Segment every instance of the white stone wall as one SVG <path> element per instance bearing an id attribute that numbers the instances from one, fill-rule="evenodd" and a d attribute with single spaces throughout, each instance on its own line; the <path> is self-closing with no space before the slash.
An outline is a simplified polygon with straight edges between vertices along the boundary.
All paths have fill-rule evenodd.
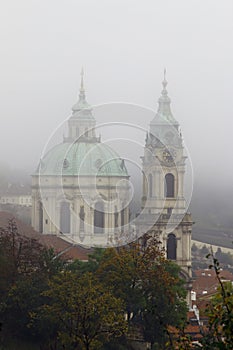
<path id="1" fill-rule="evenodd" d="M 115 226 L 115 220 L 114 215 L 115 209 L 119 212 L 118 219 L 118 225 L 120 229 L 120 214 L 124 202 L 126 206 L 124 216 L 125 225 L 124 230 L 128 230 L 129 215 L 128 206 L 129 193 L 127 179 L 126 177 L 102 176 L 104 177 L 86 176 L 65 176 L 62 178 L 55 176 L 33 176 L 32 181 L 32 225 L 36 230 L 40 231 L 40 203 L 43 203 L 43 233 L 60 234 L 60 208 L 62 201 L 68 202 L 70 206 L 71 220 L 71 232 L 65 236 L 69 239 L 79 241 L 88 245 L 93 241 L 93 245 L 103 244 L 108 239 L 112 239 L 118 230 Z M 104 234 L 95 238 L 94 227 L 94 212 L 95 204 L 100 200 L 104 203 L 105 221 Z M 81 206 L 84 206 L 85 217 L 84 224 L 85 238 L 80 237 L 80 221 L 79 214 Z"/>
<path id="2" fill-rule="evenodd" d="M 32 199 L 31 195 L 4 195 L 6 196 L 1 196 L 0 201 L 1 204 L 10 204 L 15 205 L 26 206 L 28 207 L 32 205 Z"/>

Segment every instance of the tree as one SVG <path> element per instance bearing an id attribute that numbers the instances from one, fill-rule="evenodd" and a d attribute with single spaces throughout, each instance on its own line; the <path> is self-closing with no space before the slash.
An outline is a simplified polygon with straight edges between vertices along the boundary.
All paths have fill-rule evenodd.
<path id="1" fill-rule="evenodd" d="M 115 297 L 96 279 L 92 273 L 88 272 L 82 275 L 67 271 L 54 277 L 49 284 L 49 289 L 43 293 L 44 297 L 48 298 L 43 307 L 38 309 L 38 313 L 32 314 L 32 320 L 35 328 L 42 322 L 49 320 L 57 324 L 57 333 L 60 342 L 65 349 L 86 349 L 84 350 L 98 349 L 105 342 L 111 338 L 118 337 L 125 333 L 127 328 L 124 316 L 124 307 L 123 303 L 120 299 Z"/>
<path id="2" fill-rule="evenodd" d="M 68 270 L 72 272 L 79 272 L 77 273 L 83 272 L 81 273 L 90 272 L 96 272 L 101 261 L 103 257 L 104 253 L 105 250 L 102 248 L 94 248 L 91 254 L 89 254 L 88 259 L 88 261 L 84 261 L 76 260 L 70 263 L 67 267 Z"/>
<path id="3" fill-rule="evenodd" d="M 127 318 L 129 320 L 131 316 L 137 314 L 142 305 L 145 304 L 144 297 L 141 288 L 141 280 L 140 276 L 142 268 L 142 257 L 141 257 L 139 245 L 134 244 L 129 247 L 123 247 L 116 249 L 112 248 L 106 249 L 97 271 L 97 276 L 104 284 L 106 288 L 111 288 L 116 296 L 124 300 L 126 308 Z"/>
<path id="4" fill-rule="evenodd" d="M 46 249 L 35 240 L 24 236 L 19 233 L 17 226 L 14 220 L 10 220 L 6 228 L 0 228 L 0 277 L 1 281 L 0 286 L 0 320 L 3 324 L 2 329 L 2 338 L 8 339 L 9 335 L 18 339 L 39 337 L 44 340 L 44 336 L 39 331 L 33 332 L 28 327 L 30 321 L 30 313 L 37 309 L 45 299 L 40 295 L 48 286 L 49 279 L 55 274 L 64 269 L 65 262 L 58 258 L 52 249 Z"/>
<path id="5" fill-rule="evenodd" d="M 156 342 L 160 344 L 164 344 L 167 337 L 167 329 L 168 325 L 172 325 L 179 326 L 186 318 L 186 314 L 187 308 L 185 298 L 186 292 L 183 286 L 183 282 L 179 277 L 179 267 L 165 259 L 164 253 L 160 248 L 159 243 L 155 240 L 150 238 L 147 243 L 145 250 L 137 243 L 116 249 L 107 249 L 97 271 L 98 278 L 102 280 L 106 287 L 111 286 L 116 296 L 124 300 L 126 308 L 128 322 L 130 329 L 135 329 L 137 326 L 141 331 L 146 341 L 150 342 L 152 346 Z"/>
<path id="6" fill-rule="evenodd" d="M 145 340 L 151 343 L 151 346 L 157 344 L 164 347 L 168 339 L 168 330 L 169 326 L 174 326 L 178 328 L 182 328 L 186 322 L 187 306 L 185 298 L 186 296 L 186 291 L 184 288 L 184 282 L 179 276 L 180 268 L 172 262 L 168 261 L 165 261 L 161 264 L 156 264 L 153 271 L 151 272 L 150 277 L 143 283 L 147 301 L 145 310 L 143 312 L 143 321 Z"/>
<path id="7" fill-rule="evenodd" d="M 23 295 L 19 293 L 17 299 L 12 303 L 15 294 L 19 284 L 23 284 L 39 267 L 39 259 L 42 247 L 36 240 L 25 237 L 19 234 L 17 226 L 14 220 L 10 220 L 6 228 L 0 228 L 0 251 L 1 255 L 0 262 L 0 277 L 1 281 L 0 286 L 0 320 L 3 325 L 3 333 L 19 334 L 22 330 L 22 325 L 24 325 L 24 318 L 23 316 L 20 323 L 17 312 L 20 308 L 18 300 Z M 28 301 L 28 298 L 24 303 Z M 15 308 L 17 305 L 17 311 Z"/>
<path id="8" fill-rule="evenodd" d="M 0 287 L 1 296 L 0 313 L 0 319 L 3 323 L 3 332 L 19 339 L 25 337 L 36 340 L 44 350 L 51 349 L 85 350 L 98 349 L 103 345 L 107 349 L 129 348 L 127 341 L 135 330 L 153 346 L 157 345 L 163 347 L 167 338 L 168 325 L 179 326 L 186 315 L 185 291 L 183 287 L 183 282 L 179 277 L 179 267 L 166 259 L 157 241 L 148 237 L 147 241 L 144 247 L 137 243 L 115 249 L 95 250 L 87 263 L 77 261 L 71 264 L 65 263 L 51 250 L 45 250 L 36 241 L 19 235 L 15 222 L 10 222 L 7 230 L 0 229 L 0 260 L 2 264 L 0 268 L 0 276 L 4 282 Z"/>
<path id="9" fill-rule="evenodd" d="M 14 220 L 9 220 L 8 226 L 5 228 L 0 228 L 0 249 L 1 255 L 0 276 L 2 281 L 4 282 L 2 292 L 6 291 L 8 287 L 12 284 L 14 284 L 20 274 L 20 277 L 29 275 L 37 269 L 39 268 L 39 263 L 42 247 L 37 240 L 29 238 L 19 234 L 17 226 Z"/>
<path id="10" fill-rule="evenodd" d="M 209 328 L 202 341 L 203 349 L 208 350 L 222 349 L 225 350 L 233 349 L 233 288 L 231 283 L 226 283 L 222 282 L 220 275 L 221 270 L 220 268 L 219 261 L 215 258 L 212 249 L 211 253 L 207 255 L 207 258 L 212 257 L 212 263 L 209 267 L 214 269 L 219 285 L 218 293 L 214 296 L 210 302 L 206 311 L 209 318 Z"/>

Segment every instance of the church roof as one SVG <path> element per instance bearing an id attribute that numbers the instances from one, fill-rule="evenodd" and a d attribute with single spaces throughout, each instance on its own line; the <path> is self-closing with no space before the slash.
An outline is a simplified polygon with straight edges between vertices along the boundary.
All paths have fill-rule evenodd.
<path id="1" fill-rule="evenodd" d="M 98 142 L 75 142 L 73 143 L 66 142 L 58 144 L 54 147 L 43 157 L 37 170 L 37 174 L 45 175 L 82 176 L 112 176 L 129 177 L 124 162 L 114 150 L 106 144 Z"/>
<path id="2" fill-rule="evenodd" d="M 65 240 L 60 236 L 59 237 L 55 235 L 51 234 L 43 234 L 39 233 L 30 226 L 22 222 L 22 221 L 15 217 L 11 213 L 7 212 L 0 211 L 0 227 L 4 229 L 8 229 L 9 221 L 12 220 L 14 221 L 17 227 L 17 230 L 20 236 L 26 237 L 30 239 L 38 241 L 40 244 L 48 249 L 53 248 L 55 253 L 62 258 L 72 260 L 78 259 L 83 261 L 87 261 L 92 251 L 91 249 L 87 249 L 81 246 L 70 243 Z"/>
<path id="3" fill-rule="evenodd" d="M 70 121 L 74 121 L 78 130 L 80 125 L 87 130 L 92 126 L 91 133 L 86 135 L 86 132 L 80 135 L 72 135 L 72 130 L 70 127 L 69 137 L 64 139 L 63 143 L 61 143 L 52 148 L 41 160 L 36 172 L 36 175 L 70 176 L 106 176 L 129 177 L 124 162 L 114 150 L 106 144 L 100 142 L 100 138 L 96 138 L 95 134 L 93 135 L 95 120 L 92 114 L 92 109 L 86 100 L 83 78 L 83 69 L 81 75 L 81 81 L 79 99 L 72 109 L 73 113 L 69 120 Z"/>

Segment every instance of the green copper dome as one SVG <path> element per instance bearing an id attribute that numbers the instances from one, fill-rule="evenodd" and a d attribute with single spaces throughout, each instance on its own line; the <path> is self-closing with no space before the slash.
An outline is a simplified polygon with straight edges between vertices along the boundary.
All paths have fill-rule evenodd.
<path id="1" fill-rule="evenodd" d="M 39 165 L 36 173 L 43 175 L 52 175 L 75 176 L 112 176 L 127 177 L 128 175 L 124 162 L 115 151 L 111 149 L 108 145 L 98 142 L 77 142 L 73 143 L 65 142 L 55 146 L 44 156 Z"/>

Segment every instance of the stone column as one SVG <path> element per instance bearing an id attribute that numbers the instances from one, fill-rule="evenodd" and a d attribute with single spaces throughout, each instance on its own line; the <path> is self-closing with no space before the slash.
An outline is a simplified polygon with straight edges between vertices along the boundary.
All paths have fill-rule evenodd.
<path id="1" fill-rule="evenodd" d="M 178 186 L 177 197 L 179 198 L 183 198 L 184 196 L 184 179 L 185 169 L 183 168 L 179 169 L 178 170 Z"/>

